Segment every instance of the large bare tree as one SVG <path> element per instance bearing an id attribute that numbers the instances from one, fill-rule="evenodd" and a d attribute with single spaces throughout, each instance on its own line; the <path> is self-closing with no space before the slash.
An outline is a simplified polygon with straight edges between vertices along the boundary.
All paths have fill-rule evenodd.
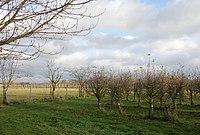
<path id="1" fill-rule="evenodd" d="M 52 39 L 62 39 L 67 36 L 72 37 L 70 36 L 86 35 L 95 27 L 98 21 L 98 16 L 102 13 L 97 13 L 91 14 L 87 7 L 95 0 L 1 0 L 0 3 L 0 46 L 4 51 L 9 53 L 14 52 L 28 56 L 25 58 L 34 58 L 38 56 L 41 52 L 46 53 L 52 53 L 45 51 L 45 47 L 43 46 L 47 40 Z M 88 23 L 84 25 L 84 19 L 88 19 L 95 23 L 88 24 Z"/>

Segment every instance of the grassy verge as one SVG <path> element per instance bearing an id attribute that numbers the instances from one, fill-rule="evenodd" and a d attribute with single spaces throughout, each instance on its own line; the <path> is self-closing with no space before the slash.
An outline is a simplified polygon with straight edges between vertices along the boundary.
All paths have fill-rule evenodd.
<path id="1" fill-rule="evenodd" d="M 89 98 L 70 99 L 66 100 L 44 101 L 42 100 L 22 102 L 16 102 L 8 106 L 2 106 L 0 109 L 0 134 L 3 135 L 45 135 L 71 135 L 75 134 L 80 135 L 88 135 L 92 134 L 101 135 L 164 135 L 195 135 L 200 133 L 200 106 L 191 107 L 184 105 L 179 107 L 179 116 L 180 121 L 175 123 L 166 122 L 161 119 L 150 120 L 144 119 L 146 108 L 144 107 L 137 107 L 136 103 L 132 102 L 124 102 L 123 107 L 125 111 L 125 115 L 118 115 L 116 108 L 111 106 L 107 103 L 104 104 L 105 111 L 98 111 L 96 105 L 96 101 L 94 97 L 87 97 Z"/>

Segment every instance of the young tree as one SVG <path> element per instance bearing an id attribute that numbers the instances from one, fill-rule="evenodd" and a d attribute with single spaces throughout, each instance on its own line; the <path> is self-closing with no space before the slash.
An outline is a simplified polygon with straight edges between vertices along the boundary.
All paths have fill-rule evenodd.
<path id="1" fill-rule="evenodd" d="M 85 93 L 84 86 L 85 88 L 86 78 L 88 73 L 89 67 L 82 67 L 78 68 L 74 68 L 68 71 L 71 77 L 73 77 L 75 81 L 76 80 L 79 84 L 80 85 L 79 92 L 79 97 L 84 97 Z"/>
<path id="2" fill-rule="evenodd" d="M 158 92 L 157 96 L 158 96 L 160 104 L 160 108 L 162 109 L 163 108 L 163 104 L 164 100 L 163 102 L 166 92 L 166 84 L 167 86 L 166 77 L 167 79 L 166 69 L 162 66 L 161 68 L 160 75 L 158 79 L 160 79 L 158 81 L 159 85 L 158 90 L 159 88 Z"/>
<path id="3" fill-rule="evenodd" d="M 124 75 L 123 77 L 120 72 L 120 74 L 115 74 L 110 72 L 109 78 L 108 81 L 108 85 L 107 85 L 109 93 L 110 93 L 111 99 L 111 105 L 115 104 L 116 105 L 118 110 L 120 114 L 123 114 L 123 111 L 121 105 L 121 101 L 126 92 L 125 93 L 125 88 L 127 87 L 125 83 L 123 82 L 127 82 L 123 80 L 124 78 L 123 79 Z"/>
<path id="4" fill-rule="evenodd" d="M 199 68 L 197 68 L 196 81 L 196 90 L 194 96 L 198 94 L 200 94 L 200 72 Z"/>
<path id="5" fill-rule="evenodd" d="M 128 71 L 123 71 L 120 73 L 120 77 L 122 82 L 122 87 L 125 92 L 125 95 L 126 101 L 129 101 L 129 97 L 132 91 L 133 87 L 133 83 L 132 74 L 130 70 L 126 70 Z"/>
<path id="6" fill-rule="evenodd" d="M 169 121 L 173 121 L 177 120 L 177 110 L 176 101 L 178 94 L 178 81 L 177 74 L 176 72 L 172 72 L 171 74 L 168 73 L 166 81 L 167 82 L 166 91 L 167 96 L 166 94 L 166 96 L 164 108 L 165 119 Z"/>
<path id="7" fill-rule="evenodd" d="M 7 94 L 8 90 L 10 85 L 14 79 L 14 76 L 17 68 L 18 62 L 18 60 L 15 60 L 15 58 L 11 56 L 4 56 L 6 57 L 1 57 L 0 62 L 0 74 L 1 82 L 3 89 L 3 103 L 4 105 L 8 105 L 9 104 Z"/>
<path id="8" fill-rule="evenodd" d="M 47 72 L 47 77 L 49 80 L 51 86 L 50 91 L 50 99 L 54 99 L 55 97 L 55 93 L 54 95 L 57 85 L 61 79 L 61 78 L 63 74 L 63 71 L 62 73 L 61 68 L 56 66 L 55 62 L 51 61 L 48 61 L 47 64 L 47 70 L 48 74 Z"/>
<path id="9" fill-rule="evenodd" d="M 177 77 L 178 81 L 177 84 L 178 82 L 177 86 L 178 84 L 177 90 L 179 97 L 179 104 L 181 105 L 184 99 L 183 100 L 184 96 L 184 89 L 186 82 L 185 83 L 186 76 L 184 72 L 184 66 L 182 65 L 181 64 L 177 72 Z"/>
<path id="10" fill-rule="evenodd" d="M 87 87 L 87 91 L 93 94 L 97 99 L 97 101 L 98 109 L 102 109 L 102 100 L 105 95 L 107 92 L 107 87 L 108 79 L 107 74 L 104 68 L 105 67 L 92 67 L 94 68 L 90 68 L 89 71 L 86 82 Z"/>
<path id="11" fill-rule="evenodd" d="M 194 98 L 194 93 L 198 87 L 198 75 L 199 77 L 198 72 L 199 72 L 198 69 L 195 69 L 191 71 L 188 76 L 187 85 L 187 89 L 189 90 L 190 104 L 192 107 L 194 105 L 193 96 Z"/>
<path id="12" fill-rule="evenodd" d="M 131 92 L 130 91 L 132 88 L 132 77 L 129 69 L 128 71 L 127 71 L 122 71 L 118 73 L 115 73 L 111 71 L 110 73 L 109 71 L 108 82 L 107 86 L 111 99 L 111 105 L 115 104 L 117 107 L 120 114 L 123 114 L 123 111 L 121 105 L 121 101 L 125 95 L 126 101 L 128 97 L 127 96 L 127 92 Z"/>
<path id="13" fill-rule="evenodd" d="M 40 43 L 43 41 L 46 42 L 47 40 L 54 39 L 62 39 L 66 36 L 72 36 L 87 35 L 90 31 L 92 29 L 96 26 L 98 20 L 97 18 L 103 13 L 98 13 L 94 15 L 91 14 L 87 7 L 95 0 L 19 0 L 1 0 L 0 3 L 0 46 L 5 50 L 9 52 L 17 52 L 20 54 L 30 55 L 30 58 L 39 56 L 41 52 L 45 53 L 45 47 L 43 47 L 44 43 Z M 96 20 L 94 24 L 84 25 L 83 21 L 87 19 L 91 21 Z"/>
<path id="14" fill-rule="evenodd" d="M 141 107 L 141 99 L 143 87 L 144 83 L 143 85 L 144 79 L 144 73 L 143 75 L 144 71 L 142 67 L 140 67 L 140 69 L 135 70 L 134 75 L 135 80 L 134 85 L 134 102 L 136 98 L 136 93 L 137 95 L 138 108 L 139 107 Z"/>
<path id="15" fill-rule="evenodd" d="M 148 102 L 149 107 L 148 112 L 148 118 L 152 119 L 151 118 L 153 117 L 154 111 L 154 99 L 157 94 L 159 90 L 159 75 L 154 68 L 153 70 L 147 69 L 147 70 L 144 75 L 144 87 L 146 91 L 146 95 Z"/>

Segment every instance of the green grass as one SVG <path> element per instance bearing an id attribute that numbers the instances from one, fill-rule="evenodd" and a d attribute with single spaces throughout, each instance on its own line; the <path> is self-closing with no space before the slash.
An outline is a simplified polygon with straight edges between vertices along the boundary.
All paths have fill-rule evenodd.
<path id="1" fill-rule="evenodd" d="M 95 97 L 88 97 L 86 98 L 72 99 L 64 100 L 64 99 L 52 101 L 45 100 L 27 101 L 22 101 L 13 103 L 9 106 L 4 106 L 0 107 L 0 135 L 57 135 L 114 135 L 198 135 L 200 132 L 200 106 L 191 107 L 187 105 L 178 106 L 179 110 L 178 111 L 180 121 L 175 123 L 166 122 L 161 119 L 150 120 L 143 118 L 146 114 L 146 107 L 137 107 L 137 103 L 133 102 L 124 102 L 123 106 L 125 113 L 124 115 L 118 115 L 116 108 L 108 104 L 108 101 L 104 101 L 104 105 L 105 111 L 101 111 L 97 110 L 96 101 Z"/>

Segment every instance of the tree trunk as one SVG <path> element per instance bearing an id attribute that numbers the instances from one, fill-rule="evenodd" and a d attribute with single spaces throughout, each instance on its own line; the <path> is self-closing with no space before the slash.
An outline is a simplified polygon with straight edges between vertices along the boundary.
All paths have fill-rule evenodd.
<path id="1" fill-rule="evenodd" d="M 134 98 L 133 100 L 135 103 L 136 99 L 136 93 L 137 93 L 134 89 L 134 95 L 133 99 Z"/>
<path id="2" fill-rule="evenodd" d="M 79 97 L 83 96 L 81 94 L 81 85 L 79 88 Z"/>
<path id="3" fill-rule="evenodd" d="M 189 90 L 190 92 L 190 103 L 192 107 L 194 105 L 193 98 L 193 90 Z"/>
<path id="4" fill-rule="evenodd" d="M 138 107 L 141 107 L 141 94 L 142 93 L 138 92 Z"/>
<path id="5" fill-rule="evenodd" d="M 160 108 L 163 108 L 163 96 L 160 96 Z"/>
<path id="6" fill-rule="evenodd" d="M 175 109 L 173 104 L 167 104 L 169 105 L 166 104 L 164 108 L 164 116 L 165 120 L 174 122 L 175 121 L 179 118 L 178 117 L 176 113 L 176 107 Z"/>
<path id="7" fill-rule="evenodd" d="M 179 105 L 182 105 L 183 97 L 183 92 L 184 91 L 180 90 L 179 95 Z"/>
<path id="8" fill-rule="evenodd" d="M 111 95 L 110 95 L 111 97 L 110 102 L 112 106 L 114 103 L 114 93 L 111 89 Z"/>
<path id="9" fill-rule="evenodd" d="M 85 97 L 84 86 L 80 86 L 83 87 L 81 89 L 82 93 L 82 97 Z"/>
<path id="10" fill-rule="evenodd" d="M 79 90 L 79 97 L 84 97 L 84 90 L 82 85 L 80 85 Z"/>
<path id="11" fill-rule="evenodd" d="M 121 105 L 119 101 L 117 101 L 117 107 L 120 114 L 123 114 L 123 111 Z"/>
<path id="12" fill-rule="evenodd" d="M 189 90 L 187 88 L 186 93 L 187 91 L 187 95 L 189 95 Z"/>
<path id="13" fill-rule="evenodd" d="M 98 109 L 101 109 L 101 99 L 99 98 L 97 98 L 97 103 L 98 101 L 97 106 L 98 104 Z"/>
<path id="14" fill-rule="evenodd" d="M 55 99 L 55 88 L 54 86 L 51 92 L 51 99 Z"/>
<path id="15" fill-rule="evenodd" d="M 134 86 L 134 97 L 133 101 L 135 102 L 136 100 L 137 88 L 136 83 Z"/>
<path id="16" fill-rule="evenodd" d="M 130 92 L 126 91 L 126 101 L 129 101 L 129 93 Z"/>
<path id="17" fill-rule="evenodd" d="M 158 96 L 159 94 L 160 107 L 162 110 L 163 106 L 163 102 L 164 92 L 165 94 L 164 90 L 164 86 L 162 84 L 162 88 L 159 89 L 159 91 Z"/>
<path id="18" fill-rule="evenodd" d="M 197 90 L 194 90 L 194 96 L 196 99 L 197 94 Z"/>
<path id="19" fill-rule="evenodd" d="M 175 98 L 172 98 L 172 109 L 175 110 L 176 108 L 176 102 Z"/>
<path id="20" fill-rule="evenodd" d="M 154 109 L 153 102 L 153 98 L 151 96 L 149 99 L 149 105 L 148 118 L 152 119 L 151 118 L 153 117 Z"/>
<path id="21" fill-rule="evenodd" d="M 8 105 L 9 103 L 8 104 L 7 92 L 8 88 L 7 90 L 6 86 L 3 86 L 3 103 L 4 105 Z"/>

